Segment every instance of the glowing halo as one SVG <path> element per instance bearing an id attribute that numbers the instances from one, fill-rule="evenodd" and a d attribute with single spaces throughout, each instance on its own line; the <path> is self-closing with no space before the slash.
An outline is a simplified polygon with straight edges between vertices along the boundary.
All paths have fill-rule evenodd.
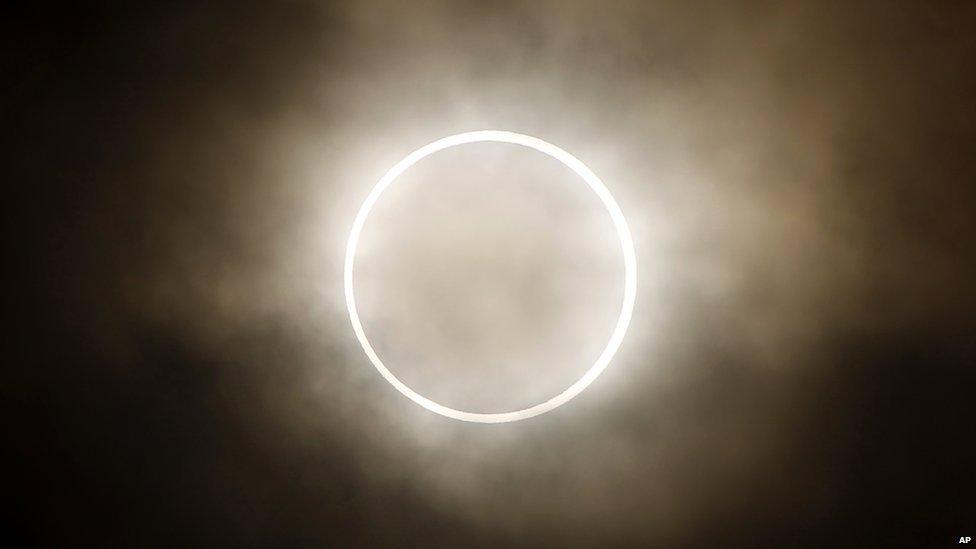
<path id="1" fill-rule="evenodd" d="M 524 420 L 555 409 L 578 395 L 603 372 L 620 346 L 631 320 L 637 289 L 636 256 L 633 240 L 625 219 L 618 205 L 602 181 L 582 162 L 563 149 L 535 137 L 506 131 L 483 130 L 458 134 L 442 138 L 418 149 L 399 161 L 379 180 L 365 200 L 357 214 L 347 243 L 344 267 L 344 285 L 346 305 L 354 331 L 366 355 L 382 376 L 401 393 L 428 410 L 453 419 L 481 423 L 500 423 Z M 620 313 L 614 331 L 596 362 L 574 383 L 562 392 L 549 400 L 521 410 L 499 413 L 477 413 L 458 410 L 437 403 L 415 392 L 396 377 L 381 360 L 366 337 L 356 306 L 353 285 L 353 270 L 356 251 L 361 233 L 368 215 L 382 193 L 405 171 L 423 158 L 450 147 L 478 142 L 496 142 L 520 145 L 543 153 L 559 161 L 580 176 L 598 196 L 608 211 L 618 234 L 625 265 L 624 292 Z"/>

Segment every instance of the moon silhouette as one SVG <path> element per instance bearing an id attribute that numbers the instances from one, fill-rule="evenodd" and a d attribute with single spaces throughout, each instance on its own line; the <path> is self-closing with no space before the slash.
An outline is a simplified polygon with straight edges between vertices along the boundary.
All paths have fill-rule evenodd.
<path id="1" fill-rule="evenodd" d="M 401 393 L 416 403 L 433 412 L 457 420 L 480 423 L 502 423 L 528 419 L 550 411 L 564 404 L 582 392 L 604 371 L 621 345 L 631 320 L 637 292 L 637 269 L 636 254 L 632 237 L 622 211 L 610 192 L 598 176 L 581 161 L 561 148 L 536 137 L 506 131 L 482 130 L 448 136 L 421 147 L 398 162 L 378 181 L 361 206 L 355 219 L 347 242 L 344 267 L 344 285 L 346 305 L 356 337 L 369 360 L 382 376 Z M 366 335 L 357 310 L 354 289 L 354 268 L 356 252 L 360 236 L 370 212 L 382 194 L 404 172 L 423 158 L 448 148 L 480 142 L 508 143 L 526 147 L 550 156 L 574 171 L 594 192 L 607 210 L 615 227 L 624 261 L 624 291 L 619 315 L 614 330 L 598 358 L 580 378 L 560 393 L 548 400 L 520 410 L 495 413 L 478 413 L 459 410 L 438 403 L 418 393 L 405 384 L 390 371 L 375 351 Z"/>

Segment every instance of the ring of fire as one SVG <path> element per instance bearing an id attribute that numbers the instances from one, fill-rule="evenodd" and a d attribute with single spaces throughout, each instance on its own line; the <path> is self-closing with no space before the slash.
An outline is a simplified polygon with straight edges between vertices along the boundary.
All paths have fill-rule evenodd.
<path id="1" fill-rule="evenodd" d="M 347 243 L 344 267 L 344 286 L 346 305 L 356 337 L 370 361 L 383 377 L 401 393 L 428 410 L 453 419 L 481 423 L 499 423 L 523 420 L 548 412 L 564 404 L 579 394 L 597 378 L 609 364 L 623 340 L 631 319 L 637 292 L 637 275 L 636 254 L 632 237 L 622 212 L 612 195 L 596 174 L 571 154 L 556 146 L 535 137 L 506 131 L 483 130 L 458 134 L 442 138 L 416 150 L 395 164 L 376 184 L 360 208 L 355 220 Z M 479 142 L 494 142 L 520 145 L 548 155 L 574 171 L 600 199 L 610 216 L 618 236 L 624 261 L 624 292 L 619 315 L 613 331 L 605 347 L 593 365 L 575 382 L 559 394 L 544 402 L 520 410 L 497 413 L 479 413 L 462 411 L 442 405 L 419 394 L 406 385 L 391 372 L 376 353 L 365 334 L 356 306 L 353 279 L 354 262 L 359 239 L 369 213 L 383 192 L 404 172 L 423 158 L 447 148 Z"/>

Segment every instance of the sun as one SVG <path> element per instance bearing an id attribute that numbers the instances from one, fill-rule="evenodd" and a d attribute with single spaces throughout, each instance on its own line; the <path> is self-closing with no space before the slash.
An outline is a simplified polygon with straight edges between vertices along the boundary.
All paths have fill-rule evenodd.
<path id="1" fill-rule="evenodd" d="M 355 219 L 347 242 L 344 267 L 344 289 L 346 303 L 353 329 L 360 344 L 370 361 L 383 377 L 401 393 L 428 410 L 453 419 L 479 423 L 500 423 L 524 420 L 550 411 L 564 404 L 582 392 L 604 371 L 621 345 L 631 320 L 637 292 L 637 262 L 633 240 L 622 211 L 610 192 L 598 176 L 581 161 L 561 148 L 535 137 L 506 131 L 482 130 L 448 136 L 421 147 L 398 162 L 378 181 L 361 206 Z M 357 310 L 354 289 L 354 268 L 356 252 L 360 236 L 370 212 L 382 194 L 402 174 L 421 159 L 448 148 L 480 142 L 508 143 L 526 147 L 554 158 L 575 172 L 599 198 L 609 214 L 616 230 L 624 263 L 624 291 L 619 315 L 613 331 L 602 352 L 592 366 L 575 382 L 553 398 L 520 410 L 495 413 L 478 413 L 459 410 L 434 402 L 408 387 L 390 371 L 374 350 L 366 335 Z"/>

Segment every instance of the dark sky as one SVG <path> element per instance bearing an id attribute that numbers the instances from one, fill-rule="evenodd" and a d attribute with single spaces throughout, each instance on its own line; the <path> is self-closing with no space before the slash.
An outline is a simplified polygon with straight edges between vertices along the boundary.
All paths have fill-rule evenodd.
<path id="1" fill-rule="evenodd" d="M 13 455 L 11 531 L 33 546 L 802 546 L 944 546 L 976 533 L 976 337 L 976 4 L 969 2 L 390 2 L 183 3 L 20 10 L 7 17 L 3 34 L 8 168 L 6 228 L 9 334 L 3 415 Z M 571 151 L 603 177 L 632 225 L 640 267 L 638 303 L 628 337 L 610 368 L 578 398 L 549 414 L 512 425 L 469 425 L 433 415 L 402 397 L 377 374 L 357 345 L 342 300 L 342 253 L 355 211 L 382 172 L 407 153 L 444 135 L 489 127 L 536 135 Z M 438 399 L 480 411 L 530 404 L 574 380 L 606 336 L 619 264 L 606 255 L 606 226 L 565 173 L 490 148 L 442 158 L 419 171 L 364 235 L 364 315 L 402 376 Z"/>

